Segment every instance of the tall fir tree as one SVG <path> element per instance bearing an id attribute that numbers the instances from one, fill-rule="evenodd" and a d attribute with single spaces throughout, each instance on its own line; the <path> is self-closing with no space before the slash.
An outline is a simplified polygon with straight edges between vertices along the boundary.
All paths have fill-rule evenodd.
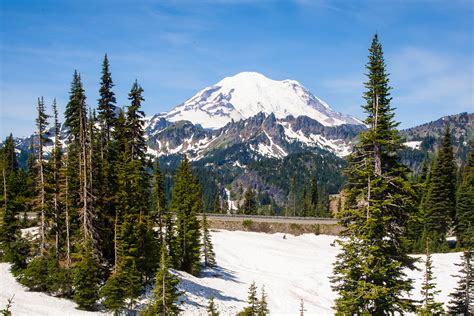
<path id="1" fill-rule="evenodd" d="M 408 217 L 413 207 L 413 198 L 414 192 L 407 178 L 407 168 L 399 162 L 397 152 L 401 147 L 394 117 L 393 109 L 390 105 L 390 87 L 381 45 L 375 33 L 369 52 L 365 98 L 367 103 L 363 107 L 368 116 L 365 122 L 370 128 L 359 135 L 359 141 L 349 159 L 349 163 L 346 173 L 349 179 L 346 187 L 348 198 L 340 215 L 340 222 L 344 229 L 338 242 L 342 251 L 337 257 L 332 278 L 333 288 L 338 294 L 335 306 L 336 314 L 368 314 L 381 315 L 414 311 L 413 300 L 405 296 L 412 288 L 412 280 L 406 277 L 405 269 L 414 269 L 414 259 L 408 256 L 405 238 Z"/>
<path id="2" fill-rule="evenodd" d="M 46 163 L 44 153 L 44 146 L 49 139 L 47 137 L 48 121 L 49 115 L 46 115 L 43 96 L 42 98 L 38 98 L 37 109 L 36 128 L 37 126 L 37 144 L 36 142 L 38 156 L 36 161 L 36 165 L 38 178 L 36 182 L 36 190 L 37 194 L 35 206 L 39 214 L 40 219 L 39 228 L 40 226 L 39 243 L 39 252 L 42 256 L 46 250 L 47 220 L 48 222 L 47 213 L 47 192 L 46 176 L 47 178 Z"/>
<path id="3" fill-rule="evenodd" d="M 146 144 L 144 136 L 144 113 L 141 108 L 141 104 L 144 99 L 142 95 L 144 90 L 138 83 L 136 79 L 129 94 L 130 105 L 127 110 L 126 120 L 127 128 L 127 135 L 129 142 L 130 150 L 130 154 L 133 159 L 139 159 L 144 161 L 146 152 Z"/>
<path id="4" fill-rule="evenodd" d="M 100 96 L 98 100 L 98 117 L 103 135 L 103 144 L 105 151 L 108 151 L 110 144 L 112 136 L 112 131 L 115 125 L 116 115 L 116 101 L 115 94 L 112 89 L 114 85 L 112 80 L 111 73 L 109 68 L 110 66 L 107 54 L 105 54 L 104 59 L 102 65 L 102 72 L 99 92 Z"/>
<path id="5" fill-rule="evenodd" d="M 64 221 L 61 215 L 61 210 L 63 206 L 60 199 L 60 192 L 61 188 L 60 183 L 60 173 L 62 166 L 62 160 L 63 154 L 62 149 L 60 129 L 61 125 L 59 121 L 56 99 L 54 99 L 52 106 L 54 123 L 53 124 L 54 137 L 53 148 L 50 161 L 50 175 L 49 179 L 52 196 L 51 207 L 54 220 L 53 231 L 54 229 L 56 258 L 59 259 L 60 254 L 62 229 L 64 229 L 63 225 Z"/>
<path id="6" fill-rule="evenodd" d="M 469 249 L 474 249 L 474 144 L 471 144 L 471 149 L 467 164 L 465 165 L 463 174 L 462 175 L 462 179 L 457 191 L 456 213 L 455 228 L 457 239 L 460 246 Z"/>
<path id="7" fill-rule="evenodd" d="M 187 157 L 184 157 L 177 171 L 175 184 L 174 184 L 170 206 L 170 210 L 176 217 L 176 232 L 175 241 L 172 242 L 171 249 L 175 268 L 185 271 L 194 275 L 198 275 L 200 271 L 200 261 L 201 239 L 199 223 L 196 216 L 197 213 L 203 213 L 204 208 L 203 205 L 202 196 L 199 184 L 196 178 L 192 173 L 191 166 Z"/>
<path id="8" fill-rule="evenodd" d="M 438 151 L 431 176 L 426 199 L 424 202 L 424 212 L 426 236 L 432 241 L 434 250 L 442 249 L 446 247 L 446 237 L 448 230 L 452 226 L 455 214 L 456 190 L 456 166 L 454 160 L 450 131 L 448 126 L 446 126 L 443 141 Z"/>
<path id="9" fill-rule="evenodd" d="M 458 278 L 458 286 L 450 296 L 452 298 L 449 303 L 448 310 L 449 315 L 474 315 L 474 265 L 472 261 L 473 257 L 473 252 L 469 250 L 463 252 L 461 259 L 463 259 L 461 263 L 456 265 L 460 267 L 459 273 L 456 277 Z"/>
<path id="10" fill-rule="evenodd" d="M 29 193 L 27 175 L 19 168 L 18 163 L 13 136 L 11 133 L 4 141 L 3 146 L 0 150 L 0 154 L 2 173 L 2 194 L 0 200 L 0 260 L 12 263 L 12 272 L 16 274 L 20 273 L 26 266 L 26 262 L 29 249 L 29 245 L 21 236 L 19 215 L 27 209 L 28 205 Z"/>

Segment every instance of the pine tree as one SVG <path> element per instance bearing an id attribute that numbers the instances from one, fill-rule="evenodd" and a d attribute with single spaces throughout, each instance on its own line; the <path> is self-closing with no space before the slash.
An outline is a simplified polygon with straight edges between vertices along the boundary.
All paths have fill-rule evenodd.
<path id="1" fill-rule="evenodd" d="M 143 91 L 142 87 L 138 85 L 136 79 L 129 94 L 129 99 L 131 103 L 127 110 L 126 118 L 127 130 L 127 135 L 129 142 L 130 152 L 132 159 L 139 159 L 144 161 L 146 152 L 146 144 L 144 136 L 144 113 L 141 109 L 141 102 L 145 100 L 142 95 Z"/>
<path id="2" fill-rule="evenodd" d="M 82 236 L 84 240 L 91 240 L 96 247 L 96 232 L 93 225 L 94 219 L 94 214 L 91 208 L 91 188 L 92 180 L 90 177 L 89 151 L 90 141 L 88 133 L 87 122 L 86 97 L 82 84 L 80 75 L 75 70 L 71 87 L 69 102 L 66 107 L 65 116 L 65 126 L 67 130 L 68 148 L 67 152 L 68 160 L 68 173 L 71 207 L 69 208 L 71 216 L 71 222 L 75 224 L 79 211 Z"/>
<path id="3" fill-rule="evenodd" d="M 446 126 L 445 133 L 442 145 L 438 151 L 434 166 L 430 180 L 427 197 L 424 203 L 425 213 L 425 229 L 428 237 L 433 243 L 434 250 L 442 249 L 446 244 L 445 240 L 447 232 L 453 221 L 455 215 L 456 189 L 456 166 L 454 162 L 453 151 L 451 144 L 451 138 L 448 126 Z"/>
<path id="4" fill-rule="evenodd" d="M 421 306 L 417 307 L 417 314 L 426 316 L 433 315 L 440 315 L 444 312 L 443 308 L 443 304 L 435 301 L 435 296 L 442 291 L 436 289 L 436 285 L 433 274 L 432 269 L 432 262 L 431 255 L 429 251 L 429 244 L 427 241 L 426 245 L 425 266 L 425 272 L 421 289 L 421 293 L 422 297 Z"/>
<path id="5" fill-rule="evenodd" d="M 125 290 L 125 299 L 129 300 L 128 309 L 133 308 L 136 299 L 140 294 L 143 282 L 142 281 L 142 275 L 137 268 L 141 256 L 139 241 L 139 233 L 136 222 L 137 218 L 133 215 L 125 215 L 121 224 L 120 238 L 119 239 L 118 248 L 119 253 L 118 257 L 117 270 L 124 276 L 122 278 Z"/>
<path id="6" fill-rule="evenodd" d="M 252 188 L 249 187 L 245 192 L 244 197 L 244 201 L 241 210 L 243 214 L 247 215 L 254 214 L 256 210 L 257 206 L 257 203 L 255 193 Z"/>
<path id="7" fill-rule="evenodd" d="M 44 150 L 45 143 L 49 140 L 46 135 L 48 126 L 48 122 L 47 121 L 49 117 L 45 112 L 44 101 L 42 97 L 38 98 L 37 111 L 38 115 L 36 120 L 37 132 L 37 150 L 38 156 L 36 161 L 37 165 L 37 172 L 38 178 L 36 182 L 37 184 L 36 190 L 37 194 L 37 200 L 35 204 L 40 216 L 39 250 L 41 255 L 43 255 L 46 249 L 46 240 L 47 220 L 46 216 L 47 211 L 46 200 L 47 199 L 46 192 L 46 176 Z"/>
<path id="8" fill-rule="evenodd" d="M 98 232 L 101 246 L 101 252 L 105 259 L 111 264 L 115 264 L 115 255 L 113 251 L 114 247 L 113 242 L 114 232 L 113 228 L 116 215 L 116 209 L 114 192 L 117 190 L 116 182 L 116 170 L 115 166 L 117 158 L 117 152 L 114 146 L 115 138 L 114 140 L 115 133 L 118 128 L 116 110 L 116 101 L 115 94 L 112 89 L 114 85 L 110 74 L 108 58 L 106 54 L 103 59 L 101 80 L 99 92 L 100 96 L 98 100 L 98 121 L 100 128 L 98 135 L 99 140 L 95 150 L 97 156 L 100 152 L 99 158 L 95 160 L 98 169 L 95 176 L 96 182 L 97 201 L 96 202 L 98 208 L 100 208 L 98 221 L 101 228 Z"/>
<path id="9" fill-rule="evenodd" d="M 63 224 L 63 220 L 61 217 L 61 211 L 62 206 L 60 203 L 60 171 L 62 167 L 62 147 L 60 139 L 60 125 L 58 117 L 58 113 L 56 100 L 54 98 L 52 106 L 54 121 L 53 129 L 54 131 L 54 137 L 53 148 L 50 161 L 50 178 L 49 178 L 52 194 L 52 211 L 54 218 L 54 226 L 53 228 L 55 236 L 55 242 L 56 258 L 59 259 L 59 254 L 61 246 L 60 243 L 61 232 Z"/>
<path id="10" fill-rule="evenodd" d="M 114 86 L 109 68 L 110 66 L 108 59 L 107 54 L 105 54 L 102 66 L 102 73 L 99 93 L 100 95 L 98 102 L 98 117 L 104 137 L 103 136 L 104 143 L 104 147 L 107 152 L 111 139 L 112 133 L 112 129 L 115 125 L 116 115 L 116 101 L 115 94 L 112 90 L 113 86 Z"/>
<path id="11" fill-rule="evenodd" d="M 220 196 L 218 191 L 215 196 L 214 202 L 213 213 L 218 213 L 216 214 L 222 213 L 221 202 Z"/>
<path id="12" fill-rule="evenodd" d="M 265 286 L 262 286 L 261 292 L 261 296 L 258 302 L 258 310 L 257 315 L 260 316 L 264 316 L 269 314 L 268 306 L 267 301 L 267 296 L 265 290 Z"/>
<path id="13" fill-rule="evenodd" d="M 113 311 L 115 315 L 119 315 L 119 312 L 124 308 L 125 304 L 126 288 L 123 274 L 119 271 L 114 271 L 109 277 L 104 285 L 100 291 L 100 295 L 103 299 L 103 303 L 107 310 Z"/>
<path id="14" fill-rule="evenodd" d="M 0 213 L 0 260 L 13 263 L 12 272 L 18 272 L 26 267 L 26 260 L 25 245 L 21 238 L 19 215 L 22 208 L 26 204 L 23 199 L 21 189 L 23 180 L 19 168 L 12 134 L 10 134 L 3 143 L 3 147 L 0 149 L 0 153 L 2 172 L 2 185 L 3 189 Z"/>
<path id="15" fill-rule="evenodd" d="M 456 214 L 455 227 L 457 239 L 461 247 L 465 247 L 469 249 L 472 249 L 474 245 L 474 144 L 472 144 L 469 158 L 464 170 L 461 182 L 457 191 Z"/>
<path id="16" fill-rule="evenodd" d="M 174 266 L 179 269 L 185 271 L 194 275 L 198 275 L 200 271 L 200 260 L 201 240 L 199 223 L 196 217 L 196 213 L 203 213 L 204 210 L 201 191 L 197 180 L 193 174 L 187 157 L 184 157 L 177 172 L 175 184 L 173 188 L 172 198 L 170 204 L 170 212 L 176 216 L 176 233 L 175 240 L 171 244 L 171 249 L 173 258 Z"/>
<path id="17" fill-rule="evenodd" d="M 93 252 L 91 241 L 86 241 L 81 247 L 81 251 L 78 256 L 79 256 L 78 261 L 74 264 L 73 269 L 74 300 L 82 309 L 91 310 L 93 309 L 99 297 L 98 291 L 99 291 L 98 285 L 100 278 L 100 268 L 98 260 L 96 256 Z"/>
<path id="18" fill-rule="evenodd" d="M 340 215 L 340 222 L 344 229 L 338 242 L 342 251 L 337 257 L 332 278 L 333 288 L 339 295 L 336 301 L 335 309 L 337 314 L 369 314 L 382 315 L 394 313 L 405 313 L 414 309 L 413 301 L 405 296 L 412 288 L 412 280 L 406 277 L 405 268 L 414 269 L 414 259 L 408 256 L 405 238 L 408 217 L 413 207 L 414 192 L 407 178 L 407 168 L 400 163 L 397 153 L 401 146 L 392 109 L 390 105 L 390 92 L 381 45 L 376 34 L 369 49 L 368 79 L 364 96 L 367 102 L 363 107 L 368 116 L 365 122 L 370 128 L 359 135 L 359 141 L 349 159 L 349 165 L 346 171 L 348 178 L 346 189 L 348 196 L 344 209 Z"/>
<path id="19" fill-rule="evenodd" d="M 318 216 L 320 215 L 317 211 L 317 207 L 319 203 L 318 195 L 319 196 L 318 190 L 317 175 L 315 174 L 312 179 L 311 181 L 310 190 L 310 205 L 312 209 L 312 212 L 314 216 Z"/>
<path id="20" fill-rule="evenodd" d="M 203 238 L 202 245 L 203 249 L 202 250 L 204 258 L 204 262 L 205 266 L 212 267 L 216 265 L 215 256 L 215 252 L 214 254 L 209 228 L 209 222 L 208 224 L 206 213 L 204 212 L 202 216 L 202 223 L 201 221 L 202 233 Z"/>
<path id="21" fill-rule="evenodd" d="M 472 251 L 467 251 L 463 252 L 462 259 L 462 264 L 455 264 L 461 267 L 459 274 L 455 277 L 459 278 L 458 282 L 458 286 L 450 296 L 452 299 L 449 303 L 448 309 L 448 313 L 454 315 L 474 315 L 474 265 L 472 262 Z"/>
<path id="22" fill-rule="evenodd" d="M 214 296 L 211 296 L 209 299 L 208 308 L 207 306 L 207 311 L 209 316 L 219 316 L 220 314 L 217 310 L 214 300 Z"/>
<path id="23" fill-rule="evenodd" d="M 162 244 L 161 251 L 161 256 L 159 268 L 155 280 L 155 287 L 153 291 L 153 300 L 149 306 L 144 312 L 144 315 L 178 315 L 181 310 L 178 305 L 178 300 L 181 294 L 181 293 L 178 289 L 179 279 L 168 271 L 171 264 L 170 256 L 169 258 L 165 244 Z"/>
<path id="24" fill-rule="evenodd" d="M 248 293 L 248 299 L 247 299 L 249 310 L 254 314 L 252 315 L 257 315 L 259 307 L 259 301 L 257 297 L 257 287 L 254 281 L 252 283 L 249 288 Z"/>

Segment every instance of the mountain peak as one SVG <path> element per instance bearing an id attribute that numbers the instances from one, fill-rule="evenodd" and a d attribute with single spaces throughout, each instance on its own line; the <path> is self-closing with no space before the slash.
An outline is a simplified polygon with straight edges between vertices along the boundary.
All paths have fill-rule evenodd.
<path id="1" fill-rule="evenodd" d="M 271 79 L 257 72 L 242 72 L 233 76 L 225 78 L 215 84 L 200 91 L 195 95 L 169 112 L 160 115 L 171 121 L 188 120 L 196 124 L 200 124 L 206 128 L 220 128 L 232 120 L 236 121 L 251 117 L 261 112 L 267 114 L 273 113 L 277 118 L 284 118 L 290 115 L 296 117 L 305 115 L 314 119 L 327 126 L 333 126 L 345 124 L 362 124 L 357 119 L 334 111 L 325 102 L 311 94 L 305 87 L 295 80 L 284 80 L 280 81 Z"/>

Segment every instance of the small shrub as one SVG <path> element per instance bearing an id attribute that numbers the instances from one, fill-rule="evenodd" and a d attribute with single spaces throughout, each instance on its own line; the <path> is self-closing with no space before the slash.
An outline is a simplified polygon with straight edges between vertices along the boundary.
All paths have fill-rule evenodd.
<path id="1" fill-rule="evenodd" d="M 244 219 L 242 223 L 243 227 L 247 229 L 251 229 L 252 226 L 254 222 L 252 221 L 254 220 L 248 219 Z"/>
<path id="2" fill-rule="evenodd" d="M 291 230 L 293 230 L 297 231 L 301 230 L 302 226 L 299 224 L 294 223 L 290 223 L 290 226 L 289 226 Z"/>
<path id="3" fill-rule="evenodd" d="M 313 231 L 315 235 L 319 235 L 320 233 L 320 225 L 318 224 L 314 224 L 313 227 Z"/>

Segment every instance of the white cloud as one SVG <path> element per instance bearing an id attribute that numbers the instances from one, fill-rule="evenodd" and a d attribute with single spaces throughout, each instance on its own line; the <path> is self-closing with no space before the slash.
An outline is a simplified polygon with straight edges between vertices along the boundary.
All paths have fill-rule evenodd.
<path id="1" fill-rule="evenodd" d="M 453 114 L 459 112 L 473 109 L 474 105 L 474 88 L 473 81 L 474 71 L 472 58 L 466 58 L 465 56 L 447 55 L 415 47 L 407 47 L 388 57 L 391 74 L 392 85 L 395 87 L 394 93 L 397 97 L 397 103 L 401 104 L 414 105 L 421 107 L 428 106 L 435 107 L 439 110 L 443 110 Z"/>

